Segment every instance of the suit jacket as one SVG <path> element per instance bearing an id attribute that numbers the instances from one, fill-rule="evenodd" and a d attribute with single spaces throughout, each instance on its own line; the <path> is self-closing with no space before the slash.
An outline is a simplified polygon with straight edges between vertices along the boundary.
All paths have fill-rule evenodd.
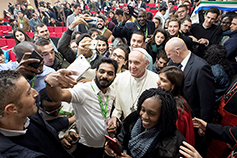
<path id="1" fill-rule="evenodd" d="M 187 98 L 187 100 L 192 109 L 193 115 L 195 117 L 201 118 L 202 119 L 208 122 L 211 122 L 213 117 L 213 113 L 215 108 L 215 93 L 214 78 L 212 73 L 211 68 L 206 62 L 206 61 L 192 53 L 184 69 L 184 73 L 185 77 L 184 82 L 184 93 Z M 171 65 L 177 65 L 170 60 L 171 61 L 167 64 L 170 66 Z"/>
<path id="2" fill-rule="evenodd" d="M 66 22 L 67 29 L 71 24 L 72 24 L 75 19 L 75 14 L 72 14 L 68 16 Z M 75 27 L 74 31 L 78 31 L 78 27 Z"/>

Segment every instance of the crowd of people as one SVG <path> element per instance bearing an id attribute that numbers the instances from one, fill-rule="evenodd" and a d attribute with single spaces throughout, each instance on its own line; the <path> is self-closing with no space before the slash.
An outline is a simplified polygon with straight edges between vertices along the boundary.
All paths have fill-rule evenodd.
<path id="1" fill-rule="evenodd" d="M 40 0 L 33 9 L 26 1 L 21 4 L 9 5 L 9 9 L 4 11 L 8 21 L 0 24 L 13 26 L 11 32 L 3 38 L 11 38 L 15 39 L 15 45 L 11 54 L 0 48 L 0 157 L 24 157 L 29 158 L 36 157 L 65 158 L 76 157 L 89 158 L 128 157 L 137 158 L 184 157 L 201 158 L 207 156 L 213 150 L 207 147 L 215 145 L 214 151 L 222 152 L 222 157 L 235 157 L 237 150 L 236 144 L 237 134 L 237 111 L 235 107 L 237 99 L 237 13 L 225 11 L 214 8 L 198 11 L 199 23 L 192 23 L 190 18 L 193 7 L 199 7 L 197 1 L 157 1 L 155 9 L 160 10 L 154 14 L 146 11 L 146 4 L 150 1 L 129 0 L 126 7 L 121 4 L 126 2 L 104 0 L 86 1 L 81 0 L 73 3 L 56 1 L 53 5 Z M 85 59 L 91 67 L 77 80 L 71 77 L 77 73 L 67 68 L 81 59 Z M 47 26 L 59 27 L 66 26 L 67 30 L 63 33 L 61 38 L 51 36 Z M 114 149 L 108 140 L 106 141 L 105 134 L 116 140 L 121 153 Z M 229 144 L 221 147 L 216 145 L 212 140 L 218 140 Z M 34 37 L 30 38 L 26 32 L 34 32 Z M 78 70 L 84 69 L 82 63 Z"/>

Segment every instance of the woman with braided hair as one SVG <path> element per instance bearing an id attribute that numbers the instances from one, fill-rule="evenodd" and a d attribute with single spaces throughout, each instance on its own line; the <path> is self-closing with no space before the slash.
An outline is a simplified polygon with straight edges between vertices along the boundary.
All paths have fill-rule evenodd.
<path id="1" fill-rule="evenodd" d="M 132 113 L 124 120 L 122 129 L 117 138 L 122 151 L 126 150 L 128 154 L 122 153 L 121 157 L 134 158 L 156 158 L 160 157 L 173 158 L 183 156 L 178 153 L 179 151 L 179 147 L 185 139 L 181 133 L 177 129 L 175 124 L 178 117 L 176 103 L 174 99 L 170 93 L 160 88 L 151 88 L 151 89 L 144 91 L 139 98 L 137 106 L 138 106 L 137 111 Z M 105 148 L 106 155 L 119 157 L 106 143 Z"/>

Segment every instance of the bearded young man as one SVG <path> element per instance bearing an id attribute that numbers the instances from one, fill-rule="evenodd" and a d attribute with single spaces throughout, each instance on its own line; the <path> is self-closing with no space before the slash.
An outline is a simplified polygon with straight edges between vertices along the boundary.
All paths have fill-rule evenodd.
<path id="1" fill-rule="evenodd" d="M 105 139 L 104 136 L 107 132 L 107 126 L 109 127 L 112 125 L 107 125 L 107 122 L 110 118 L 110 114 L 115 97 L 115 92 L 110 86 L 115 78 L 118 66 L 117 61 L 107 58 L 102 58 L 98 64 L 96 70 L 96 74 L 95 78 L 92 82 L 82 83 L 78 83 L 74 80 L 67 76 L 73 74 L 73 71 L 64 70 L 62 69 L 54 73 L 49 74 L 45 79 L 48 94 L 53 101 L 63 101 L 72 102 L 73 107 L 75 112 L 75 116 L 77 121 L 77 127 L 80 134 L 80 138 L 79 143 L 76 150 L 81 157 L 86 158 L 101 158 L 103 155 Z M 61 87 L 73 88 L 71 89 L 61 89 Z"/>

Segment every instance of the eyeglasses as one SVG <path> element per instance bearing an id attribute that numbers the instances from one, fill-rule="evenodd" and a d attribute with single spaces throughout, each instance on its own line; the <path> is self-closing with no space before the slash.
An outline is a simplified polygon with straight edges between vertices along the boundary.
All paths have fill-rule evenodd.
<path id="1" fill-rule="evenodd" d="M 57 108 L 51 111 L 48 111 L 40 107 L 40 109 L 44 111 L 46 114 L 50 115 L 56 112 L 61 111 L 59 110 L 63 107 L 60 103 L 60 106 Z"/>
<path id="2" fill-rule="evenodd" d="M 123 60 L 124 59 L 125 61 L 125 57 L 121 56 L 123 55 L 117 55 L 115 52 L 114 54 L 113 52 L 112 57 L 116 58 L 116 56 L 119 60 Z"/>

